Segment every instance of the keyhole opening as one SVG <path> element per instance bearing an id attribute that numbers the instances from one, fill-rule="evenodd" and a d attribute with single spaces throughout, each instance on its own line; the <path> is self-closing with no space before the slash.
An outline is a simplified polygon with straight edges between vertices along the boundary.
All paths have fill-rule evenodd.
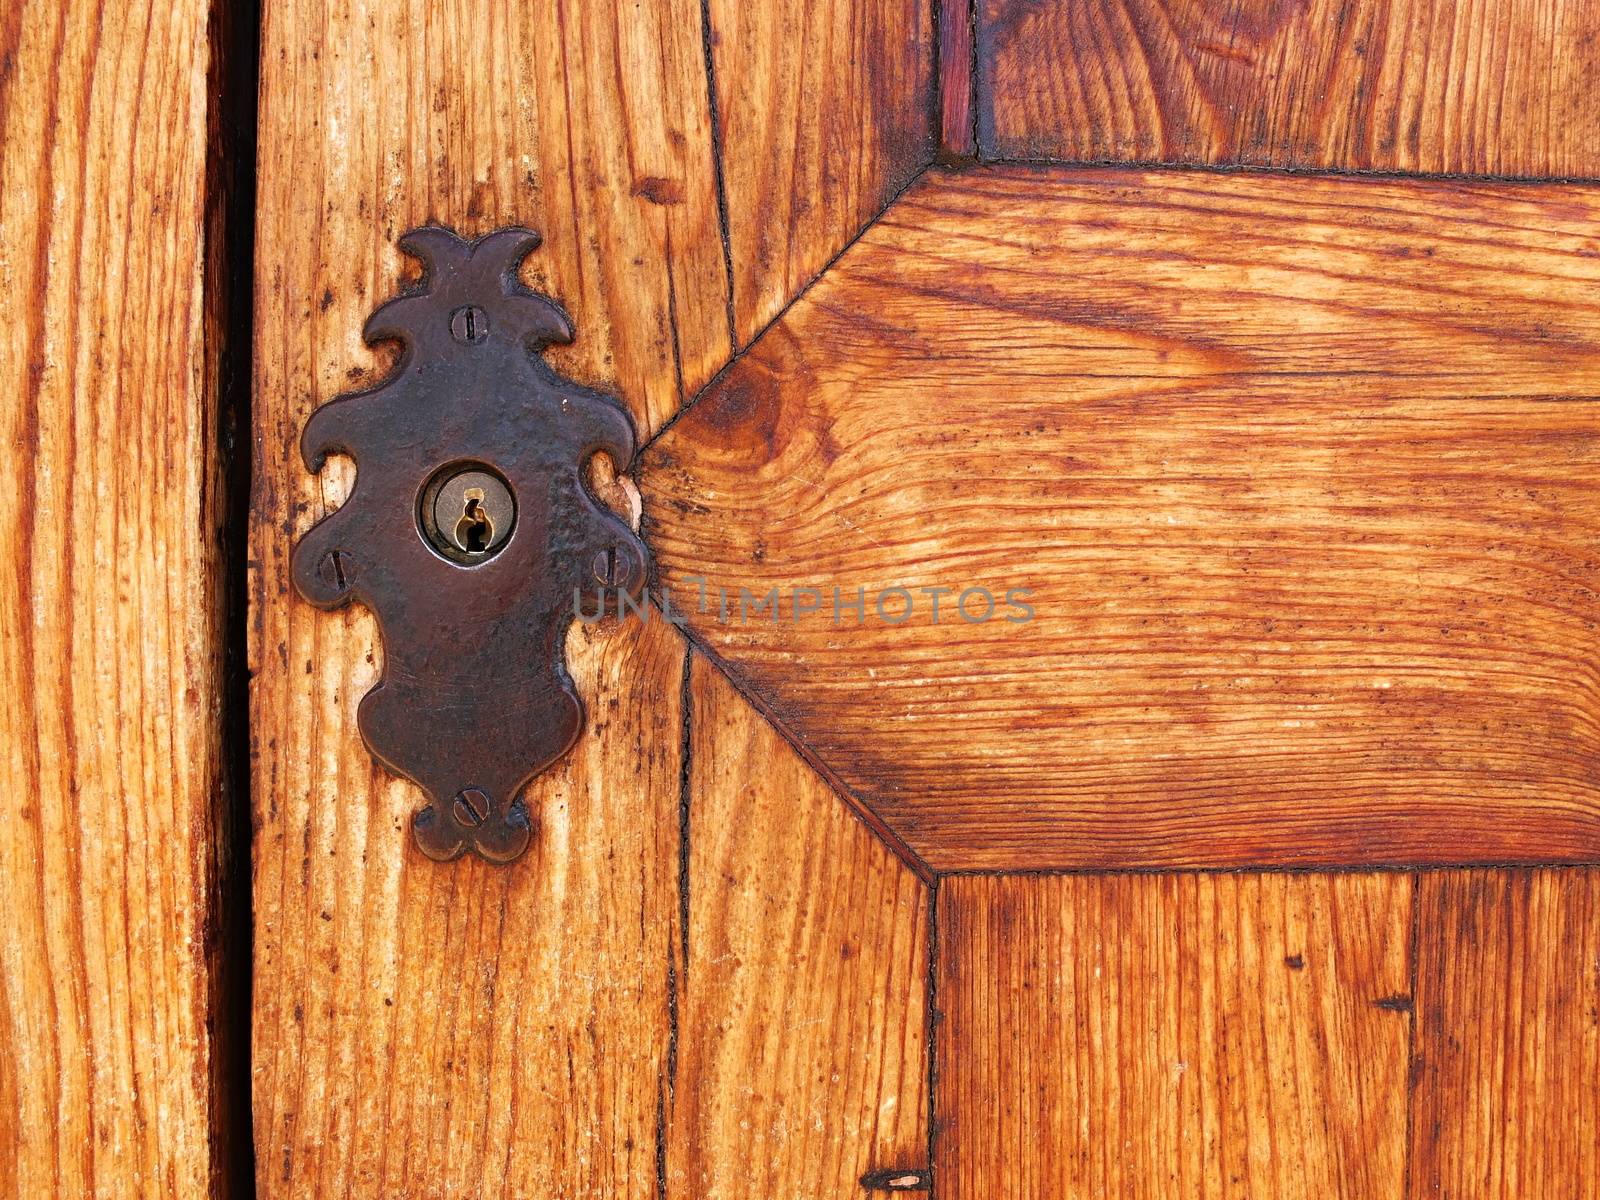
<path id="1" fill-rule="evenodd" d="M 455 539 L 458 546 L 467 553 L 480 554 L 487 551 L 494 535 L 494 527 L 483 507 L 484 494 L 482 488 L 470 488 L 464 494 L 463 513 L 455 528 Z"/>
<path id="2" fill-rule="evenodd" d="M 419 494 L 418 522 L 421 535 L 445 558 L 462 566 L 477 566 L 489 560 L 509 544 L 516 521 L 516 500 L 504 476 L 488 464 L 459 462 L 440 467 Z"/>

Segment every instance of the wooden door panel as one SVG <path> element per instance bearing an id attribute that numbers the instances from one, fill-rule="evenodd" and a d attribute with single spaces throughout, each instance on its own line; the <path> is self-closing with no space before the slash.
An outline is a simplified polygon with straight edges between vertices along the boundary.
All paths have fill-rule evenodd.
<path id="1" fill-rule="evenodd" d="M 939 883 L 937 1183 L 942 1200 L 1068 1196 L 1368 1198 L 1401 1195 L 1405 1185 L 1413 879 L 1399 875 L 955 876 Z"/>
<path id="2" fill-rule="evenodd" d="M 226 759 L 224 636 L 235 556 L 224 536 L 230 493 L 222 359 L 230 319 L 228 269 L 234 145 L 224 106 L 235 98 L 230 23 L 196 0 L 106 5 L 70 0 L 28 0 L 0 13 L 0 293 L 7 299 L 0 353 L 0 691 L 5 818 L 0 845 L 0 1197 L 124 1200 L 232 1195 L 230 1127 L 244 1054 L 229 1042 L 233 991 L 246 975 L 225 969 L 231 785 Z"/>
<path id="3" fill-rule="evenodd" d="M 1595 731 L 1600 190 L 1577 186 L 1021 168 L 919 173 L 944 150 L 1418 170 L 1591 174 L 1585 15 L 1515 0 L 1488 37 L 1448 39 L 1473 13 L 1372 0 L 1335 29 L 1321 10 L 1238 12 L 1221 42 L 1215 14 L 941 0 L 340 5 L 285 0 L 264 25 L 252 564 L 256 894 L 255 1134 L 264 1196 L 857 1196 L 870 1173 L 938 1174 L 939 1195 L 1384 1195 L 1482 1178 L 1538 1184 L 1523 1133 L 1485 1134 L 1485 1110 L 1529 1130 L 1549 1120 L 1581 1165 L 1591 1044 L 1588 979 L 1534 937 L 1584 946 L 1590 898 L 1566 876 L 1353 874 L 940 877 L 939 872 L 1021 868 L 1593 861 L 1600 843 Z M 545 234 L 523 274 L 572 313 L 578 336 L 551 364 L 625 400 L 650 447 L 638 484 L 663 589 L 689 626 L 631 620 L 573 629 L 567 657 L 590 716 L 577 748 L 527 792 L 538 833 L 512 868 L 427 862 L 408 845 L 415 790 L 372 765 L 353 718 L 383 652 L 368 617 L 314 614 L 287 590 L 287 547 L 349 492 L 350 463 L 304 475 L 294 443 L 313 406 L 388 369 L 392 352 L 360 345 L 362 319 L 411 276 L 394 239 L 427 220 L 474 234 L 518 222 Z M 696 576 L 726 588 L 1027 587 L 1034 620 L 894 624 L 724 620 L 692 608 Z M 1549 1034 L 1564 1056 L 1513 1039 L 1514 1014 Z M 0 1066 L 0 1102 L 22 1110 L 23 1075 Z M 1489 1096 L 1484 1079 L 1517 1077 L 1521 1099 Z M 607 493 L 621 511 L 640 504 L 627 481 Z"/>
<path id="4" fill-rule="evenodd" d="M 796 58 L 808 38 L 852 46 L 912 7 L 832 5 L 820 28 L 791 13 L 772 31 L 751 15 L 724 38 L 698 3 L 458 6 L 418 0 L 401 5 L 270 5 L 263 36 L 251 629 L 256 879 L 255 1132 L 263 1196 L 652 1196 L 664 1179 L 747 1180 L 753 1170 L 806 1196 L 874 1166 L 926 1165 L 926 898 L 920 885 L 773 734 L 754 780 L 738 753 L 714 770 L 692 758 L 696 718 L 753 739 L 749 723 L 703 682 L 685 694 L 686 646 L 664 622 L 574 628 L 566 658 L 590 713 L 580 744 L 525 797 L 538 825 L 533 849 L 511 868 L 431 863 L 412 852 L 408 824 L 418 793 L 374 766 L 355 728 L 356 703 L 377 677 L 382 647 L 365 613 L 316 614 L 287 587 L 292 540 L 344 499 L 352 479 L 347 461 L 306 476 L 295 445 L 315 405 L 382 375 L 393 354 L 360 345 L 361 324 L 413 271 L 393 245 L 400 232 L 432 220 L 472 235 L 517 222 L 545 235 L 524 276 L 568 308 L 578 337 L 549 358 L 560 371 L 623 398 L 648 437 L 732 355 L 734 296 L 781 307 L 865 220 L 907 151 L 861 160 L 838 132 L 816 133 L 816 121 L 872 112 L 759 78 Z M 807 240 L 769 263 L 759 228 L 778 162 L 802 181 L 849 170 L 863 198 L 807 225 Z M 752 241 L 727 248 L 719 188 L 757 179 L 737 210 Z M 803 864 L 807 886 L 854 897 L 848 914 L 817 910 L 795 873 Z M 714 120 L 707 54 L 735 81 Z M 860 1115 L 818 1132 L 823 1113 L 841 1105 Z M 755 1047 L 770 1077 L 754 1078 L 738 1056 Z M 686 841 L 702 805 L 707 843 Z M 932 114 L 923 102 L 906 122 L 927 131 Z M 885 43 L 909 46 L 914 22 Z M 736 958 L 702 953 L 724 941 Z"/>
<path id="5" fill-rule="evenodd" d="M 677 702 L 686 648 L 661 621 L 609 630 L 573 652 L 583 694 L 606 698 L 576 750 L 528 795 L 540 834 L 516 869 L 420 861 L 408 851 L 412 788 L 351 759 L 329 778 L 367 778 L 376 805 L 370 815 L 343 813 L 331 798 L 274 818 L 257 881 L 256 1132 L 262 1194 L 301 1197 L 424 1195 L 653 1197 L 659 1174 L 690 1195 L 717 1195 L 762 1181 L 776 1194 L 819 1195 L 851 1188 L 869 1170 L 926 1170 L 928 891 L 726 682 L 698 663 L 684 713 Z"/>
<path id="6" fill-rule="evenodd" d="M 1594 678 L 1600 465 L 1600 191 L 1568 187 L 1005 168 L 925 176 L 646 455 L 641 481 L 664 590 L 694 632 L 843 784 L 935 870 L 1107 866 L 1592 860 L 1600 846 Z M 831 601 L 890 588 L 949 588 L 937 626 L 923 594 L 857 619 Z M 988 588 L 998 615 L 970 624 L 952 611 L 963 588 Z M 1000 596 L 1027 587 L 1033 620 L 1001 620 Z M 738 590 L 757 602 L 777 587 L 781 606 L 740 617 Z M 795 613 L 794 588 L 820 590 L 819 612 Z"/>
<path id="7" fill-rule="evenodd" d="M 1459 0 L 1232 0 L 1224 5 L 1201 0 L 976 0 L 977 145 L 984 157 L 1135 162 L 1207 163 L 1533 177 L 1593 177 L 1600 169 L 1600 101 L 1590 83 L 1600 65 L 1600 10 L 1590 1 L 1508 0 L 1486 6 Z"/>
<path id="8" fill-rule="evenodd" d="M 1416 1081 L 1412 1130 L 1411 1196 L 1455 1200 L 1511 1200 L 1524 1197 L 1584 1195 L 1600 1177 L 1600 870 L 1446 872 L 1422 876 L 1419 887 Z"/>
<path id="9" fill-rule="evenodd" d="M 283 4 L 267 8 L 263 45 L 257 284 L 252 692 L 255 757 L 255 1132 L 259 1189 L 264 1196 L 517 1195 L 646 1195 L 657 1171 L 655 1137 L 668 1039 L 670 931 L 677 910 L 682 646 L 658 627 L 619 638 L 575 638 L 568 665 L 592 705 L 628 705 L 614 721 L 598 711 L 582 744 L 527 797 L 541 835 L 520 870 L 502 873 L 472 861 L 441 870 L 411 853 L 408 824 L 417 793 L 374 767 L 355 727 L 356 703 L 376 678 L 381 645 L 366 613 L 317 614 L 289 591 L 287 560 L 292 539 L 343 500 L 350 474 L 338 464 L 311 478 L 296 454 L 300 428 L 315 405 L 380 374 L 387 364 L 359 341 L 366 314 L 398 289 L 403 269 L 395 238 L 429 220 L 477 233 L 519 222 L 546 235 L 529 273 L 568 307 L 580 337 L 556 358 L 561 370 L 619 394 L 645 431 L 665 420 L 730 351 L 698 5 L 650 6 L 630 22 L 599 6 L 453 6 L 419 2 L 395 6 Z"/>

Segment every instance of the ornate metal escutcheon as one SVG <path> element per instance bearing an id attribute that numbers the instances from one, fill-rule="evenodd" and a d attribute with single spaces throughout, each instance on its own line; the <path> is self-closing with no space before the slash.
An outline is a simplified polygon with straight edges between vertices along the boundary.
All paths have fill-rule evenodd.
<path id="1" fill-rule="evenodd" d="M 530 230 L 509 227 L 469 242 L 447 228 L 429 226 L 406 234 L 398 244 L 425 267 L 420 285 L 376 309 L 363 330 L 368 343 L 398 340 L 404 349 L 392 375 L 370 390 L 340 396 L 313 412 L 302 434 L 302 457 L 315 474 L 332 452 L 352 455 L 359 471 L 348 501 L 306 533 L 294 550 L 291 575 L 307 601 L 328 610 L 356 600 L 375 613 L 385 650 L 382 678 L 359 704 L 358 724 L 368 748 L 387 768 L 419 784 L 429 799 L 412 821 L 416 843 L 431 859 L 450 860 L 469 850 L 496 864 L 516 859 L 529 845 L 532 824 L 519 790 L 572 747 L 584 722 L 583 705 L 565 668 L 563 642 L 577 604 L 588 614 L 625 592 L 637 598 L 646 580 L 647 551 L 637 535 L 588 491 L 583 465 L 600 450 L 626 471 L 636 450 L 632 422 L 619 402 L 558 376 L 539 356 L 544 346 L 573 340 L 572 323 L 559 306 L 518 282 L 517 267 L 541 240 Z"/>

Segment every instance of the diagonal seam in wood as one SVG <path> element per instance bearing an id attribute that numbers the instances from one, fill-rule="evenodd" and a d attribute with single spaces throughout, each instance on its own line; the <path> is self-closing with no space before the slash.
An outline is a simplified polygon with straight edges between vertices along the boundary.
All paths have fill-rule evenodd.
<path id="1" fill-rule="evenodd" d="M 839 249 L 783 306 L 745 345 L 737 347 L 731 356 L 693 396 L 679 407 L 648 439 L 639 449 L 634 458 L 635 471 L 664 435 L 676 425 L 680 419 L 705 397 L 715 391 L 727 375 L 772 329 L 783 321 L 793 307 L 827 276 L 837 262 L 884 218 L 886 214 L 924 177 L 936 161 L 931 157 L 920 165 L 905 183 L 895 191 L 877 213 L 849 238 Z"/>
<path id="2" fill-rule="evenodd" d="M 937 876 L 930 865 L 894 832 L 865 799 L 846 785 L 812 748 L 799 738 L 776 713 L 772 704 L 734 669 L 694 630 L 686 624 L 677 627 L 693 649 L 726 678 L 734 689 L 795 751 L 863 825 L 899 859 L 925 884 L 932 884 Z M 653 592 L 651 598 L 659 611 L 661 607 L 659 595 Z"/>

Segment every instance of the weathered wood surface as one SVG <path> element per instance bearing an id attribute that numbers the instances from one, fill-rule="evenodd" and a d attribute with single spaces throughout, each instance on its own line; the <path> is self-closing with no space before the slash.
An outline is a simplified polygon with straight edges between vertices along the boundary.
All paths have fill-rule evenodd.
<path id="1" fill-rule="evenodd" d="M 523 223 L 545 235 L 524 276 L 564 304 L 578 329 L 576 343 L 549 356 L 558 369 L 621 396 L 648 434 L 730 353 L 699 3 L 459 6 L 418 1 L 395 5 L 268 5 L 264 33 L 257 288 L 256 459 L 252 566 L 256 844 L 255 1134 L 261 1195 L 302 1198 L 419 1195 L 642 1197 L 653 1195 L 668 1047 L 671 946 L 678 896 L 682 641 L 660 626 L 574 634 L 568 660 L 591 717 L 575 751 L 527 794 L 539 827 L 534 848 L 511 870 L 423 861 L 409 842 L 416 790 L 375 770 L 355 728 L 356 703 L 373 681 L 381 648 L 365 613 L 318 614 L 288 592 L 287 556 L 294 536 L 342 499 L 349 475 L 337 465 L 308 478 L 295 451 L 301 425 L 317 403 L 380 374 L 390 357 L 360 344 L 366 314 L 395 291 L 405 269 L 394 238 L 430 220 L 472 233 Z"/>
<path id="2" fill-rule="evenodd" d="M 279 348 L 262 329 L 263 350 L 306 356 L 297 383 L 326 400 L 355 372 L 372 373 L 359 333 L 365 314 L 389 293 L 402 259 L 393 241 L 414 225 L 434 220 L 473 234 L 516 222 L 539 230 L 546 242 L 527 262 L 523 278 L 562 302 L 579 332 L 575 343 L 549 352 L 556 369 L 624 398 L 644 434 L 655 429 L 727 359 L 726 275 L 720 240 L 699 4 L 689 0 L 645 4 L 463 5 L 414 0 L 392 5 L 357 3 L 332 10 L 297 1 L 268 7 L 263 49 L 261 315 L 296 340 Z M 268 458 L 261 473 L 298 480 Z M 278 400 L 270 415 L 299 417 Z"/>
<path id="3" fill-rule="evenodd" d="M 291 756 L 274 740 L 257 745 L 266 783 L 257 845 L 254 1106 L 260 1195 L 271 1197 L 512 1196 L 649 1197 L 656 1177 L 658 1115 L 667 1072 L 673 921 L 677 906 L 682 641 L 663 626 L 632 623 L 602 634 L 577 627 L 573 677 L 590 703 L 590 723 L 571 755 L 532 786 L 527 798 L 538 825 L 534 844 L 513 869 L 494 868 L 472 858 L 441 866 L 423 858 L 410 843 L 415 790 L 375 769 L 358 740 L 336 724 Z M 371 667 L 357 661 L 332 670 L 307 647 L 293 661 L 334 717 L 353 707 Z"/>
<path id="4" fill-rule="evenodd" d="M 1411 1195 L 1419 1200 L 1504 1200 L 1585 1195 L 1600 1178 L 1600 870 L 1480 871 L 1423 875 L 1421 882 L 1417 982 L 1417 1056 L 1412 1137 Z"/>
<path id="5" fill-rule="evenodd" d="M 927 994 L 929 903 L 927 888 L 861 822 L 713 667 L 697 655 L 692 668 L 690 791 L 687 813 L 687 925 L 677 1004 L 680 1026 L 672 1099 L 666 1195 L 689 1197 L 851 1197 L 868 1171 L 927 1168 Z"/>
<path id="6" fill-rule="evenodd" d="M 951 877 L 939 884 L 936 1184 L 943 1200 L 1060 1196 L 1340 1198 L 1359 1200 L 1404 1193 L 1412 878 L 1400 875 L 1224 875 Z"/>
<path id="7" fill-rule="evenodd" d="M 748 343 L 931 158 L 935 147 L 933 18 L 929 0 L 708 0 L 732 275 L 732 319 L 740 345 Z"/>
<path id="8" fill-rule="evenodd" d="M 1132 162 L 1205 163 L 1537 177 L 1593 177 L 1600 173 L 1600 99 L 1591 83 L 1600 67 L 1600 8 L 1588 0 L 1504 0 L 1491 6 L 1448 0 L 1272 0 L 1220 4 L 1193 0 L 978 0 L 979 145 L 986 156 Z"/>
<path id="9" fill-rule="evenodd" d="M 226 1196 L 224 1115 L 221 1054 L 218 934 L 226 776 L 221 745 L 224 490 L 220 446 L 219 360 L 224 319 L 215 156 L 223 46 L 208 52 L 209 5 L 186 0 L 118 6 L 54 0 L 8 4 L 0 21 L 0 283 L 9 310 L 0 341 L 0 670 L 0 745 L 7 818 L 0 842 L 0 1196 L 94 1198 Z"/>
<path id="10" fill-rule="evenodd" d="M 316 404 L 382 373 L 392 354 L 360 345 L 363 319 L 407 277 L 393 239 L 427 220 L 475 233 L 518 222 L 546 235 L 523 276 L 568 307 L 578 340 L 549 357 L 557 369 L 622 397 L 647 435 L 731 355 L 729 278 L 719 222 L 705 34 L 697 2 L 467 7 L 416 2 L 333 8 L 291 0 L 266 12 L 257 291 L 257 468 L 252 555 L 256 860 L 255 1134 L 262 1196 L 652 1197 L 667 1171 L 733 1182 L 754 1168 L 800 1184 L 917 1148 L 925 1094 L 913 1031 L 921 1029 L 924 996 L 889 993 L 926 970 L 914 953 L 927 921 L 897 863 L 808 776 L 802 792 L 825 844 L 877 882 L 883 914 L 843 985 L 775 956 L 760 971 L 695 955 L 728 935 L 754 964 L 793 937 L 845 939 L 843 917 L 818 911 L 755 852 L 824 871 L 804 826 L 763 783 L 727 773 L 703 779 L 707 840 L 685 860 L 681 837 L 684 642 L 661 622 L 573 632 L 567 658 L 591 716 L 578 748 L 527 795 L 540 827 L 528 855 L 509 869 L 427 863 L 409 845 L 416 790 L 375 770 L 355 728 L 355 704 L 374 679 L 381 648 L 364 613 L 317 614 L 288 592 L 286 562 L 293 537 L 342 500 L 351 480 L 346 463 L 307 478 L 294 452 L 299 429 Z M 868 1087 L 876 1105 L 905 1094 L 906 1116 L 878 1110 L 817 1140 L 816 1107 Z M 761 1097 L 729 1048 L 760 1044 L 785 1086 Z M 872 1064 L 844 1056 L 820 1013 L 885 1040 Z M 690 922 L 724 913 L 736 926 L 682 939 L 682 895 Z M 788 127 L 788 154 L 823 110 L 808 107 Z M 761 821 L 740 811 L 746 791 L 768 797 Z M 715 1143 L 670 1145 L 674 1124 Z M 778 1158 L 756 1168 L 738 1157 L 751 1145 Z M 842 1082 L 803 1074 L 837 1060 Z M 723 166 L 758 148 L 723 144 Z M 743 53 L 717 37 L 718 55 Z"/>
<path id="11" fill-rule="evenodd" d="M 805 745 L 936 869 L 1224 864 L 1593 861 L 1600 853 L 1594 663 L 1600 579 L 1600 192 L 1588 188 L 1002 168 L 925 177 L 649 451 L 642 474 L 647 524 L 666 588 L 696 632 Z M 1005 591 L 1028 587 L 1031 621 L 967 624 L 954 611 L 966 587 Z M 860 623 L 831 599 L 912 588 L 914 617 L 895 625 L 904 597 Z M 739 620 L 738 589 L 759 598 L 778 587 L 782 609 Z M 795 587 L 821 590 L 820 611 L 795 615 Z M 949 587 L 937 626 L 922 587 Z M 708 611 L 694 612 L 699 576 L 710 580 Z"/>

